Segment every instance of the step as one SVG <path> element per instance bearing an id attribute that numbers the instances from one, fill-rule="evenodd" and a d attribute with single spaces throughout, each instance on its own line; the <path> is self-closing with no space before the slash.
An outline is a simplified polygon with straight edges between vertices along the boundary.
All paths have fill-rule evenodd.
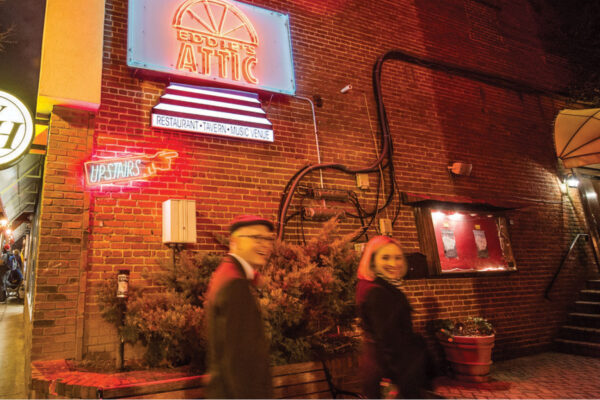
<path id="1" fill-rule="evenodd" d="M 596 314 L 600 314 L 600 301 L 596 302 L 597 301 L 576 301 L 575 304 L 575 312 L 579 313 Z"/>
<path id="2" fill-rule="evenodd" d="M 570 323 L 568 324 L 572 325 L 593 328 L 600 328 L 600 314 L 580 313 L 568 313 Z"/>
<path id="3" fill-rule="evenodd" d="M 592 290 L 596 290 L 600 291 L 600 279 L 591 279 L 586 281 L 586 288 Z"/>
<path id="4" fill-rule="evenodd" d="M 578 326 L 566 325 L 567 326 L 562 326 L 559 332 L 558 338 L 563 339 L 576 341 L 587 342 L 600 343 L 600 329 L 595 328 L 591 328 Z"/>
<path id="5" fill-rule="evenodd" d="M 600 344 L 587 342 L 577 341 L 562 339 L 555 339 L 555 346 L 556 350 L 561 352 L 581 355 L 595 357 L 600 358 Z"/>
<path id="6" fill-rule="evenodd" d="M 580 300 L 585 301 L 600 301 L 600 290 L 597 290 L 588 289 L 584 290 L 580 290 Z"/>

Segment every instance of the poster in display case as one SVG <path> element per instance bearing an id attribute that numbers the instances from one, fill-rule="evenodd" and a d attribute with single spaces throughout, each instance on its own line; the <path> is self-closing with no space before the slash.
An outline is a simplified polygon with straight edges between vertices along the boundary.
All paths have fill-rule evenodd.
<path id="1" fill-rule="evenodd" d="M 421 250 L 427 257 L 430 276 L 440 275 L 467 274 L 478 274 L 512 271 L 516 271 L 516 265 L 508 232 L 507 219 L 501 211 L 496 210 L 492 211 L 483 209 L 470 210 L 464 207 L 454 206 L 450 203 L 442 205 L 429 205 L 429 207 L 415 207 Z"/>
<path id="2" fill-rule="evenodd" d="M 504 218 L 493 213 L 483 212 L 431 209 L 431 218 L 435 234 L 441 273 L 500 271 L 515 269 L 515 265 L 508 237 L 504 235 L 506 222 Z"/>

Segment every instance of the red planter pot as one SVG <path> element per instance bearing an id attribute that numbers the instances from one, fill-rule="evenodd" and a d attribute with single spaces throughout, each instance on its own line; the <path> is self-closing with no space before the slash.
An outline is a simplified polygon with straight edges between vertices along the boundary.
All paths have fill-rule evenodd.
<path id="1" fill-rule="evenodd" d="M 468 336 L 454 336 L 452 342 L 444 341 L 440 342 L 444 348 L 447 360 L 449 361 L 456 379 L 472 382 L 484 382 L 489 380 L 490 367 L 492 363 L 491 356 L 494 345 L 495 335 L 474 337 Z"/>

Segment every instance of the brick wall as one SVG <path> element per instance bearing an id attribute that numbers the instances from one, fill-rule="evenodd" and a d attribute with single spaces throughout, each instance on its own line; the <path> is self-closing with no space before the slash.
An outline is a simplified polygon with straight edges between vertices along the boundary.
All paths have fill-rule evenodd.
<path id="1" fill-rule="evenodd" d="M 370 73 L 378 56 L 394 48 L 428 59 L 510 79 L 524 84 L 512 90 L 410 62 L 388 61 L 383 65 L 382 84 L 394 146 L 394 162 L 399 190 L 430 195 L 453 195 L 523 202 L 529 205 L 510 214 L 512 242 L 519 271 L 508 276 L 410 281 L 406 290 L 415 309 L 416 327 L 421 330 L 430 318 L 480 314 L 492 320 L 499 330 L 495 353 L 497 359 L 547 347 L 565 315 L 565 309 L 589 261 L 584 250 L 566 266 L 553 292 L 554 302 L 543 300 L 543 291 L 574 233 L 583 231 L 583 219 L 575 191 L 573 202 L 561 194 L 556 183 L 557 166 L 552 137 L 552 122 L 563 101 L 549 91 L 560 89 L 568 73 L 562 60 L 546 54 L 536 35 L 535 16 L 526 0 L 487 1 L 451 0 L 431 5 L 431 1 L 349 0 L 312 1 L 256 0 L 249 3 L 289 14 L 298 96 L 321 96 L 324 105 L 316 110 L 322 162 L 338 162 L 351 167 L 368 166 L 376 157 L 372 135 L 379 131 Z M 40 258 L 33 341 L 40 358 L 75 356 L 74 336 L 81 332 L 82 354 L 117 351 L 116 332 L 100 318 L 94 287 L 126 265 L 131 271 L 131 285 L 144 285 L 142 271 L 155 268 L 171 254 L 161 242 L 161 203 L 170 198 L 196 199 L 198 239 L 192 250 L 224 251 L 212 235 L 225 233 L 227 222 L 238 213 L 256 213 L 275 218 L 282 189 L 298 169 L 317 160 L 311 112 L 307 101 L 288 96 L 262 96 L 275 132 L 275 143 L 261 143 L 149 128 L 150 112 L 164 90 L 163 82 L 138 79 L 126 65 L 127 1 L 107 0 L 101 108 L 93 120 L 93 150 L 78 149 L 91 132 L 82 113 L 57 111 L 53 115 L 44 196 Z M 165 148 L 179 152 L 170 172 L 161 171 L 152 179 L 99 189 L 82 187 L 82 162 L 91 156 L 119 156 L 131 153 L 153 154 Z M 412 207 L 399 205 L 396 198 L 385 215 L 391 218 L 399 207 L 394 233 L 408 251 L 418 251 L 419 241 Z M 337 172 L 324 171 L 325 185 L 354 190 L 354 177 Z M 472 177 L 451 179 L 446 168 L 453 160 L 473 163 Z M 370 174 L 371 188 L 358 194 L 368 209 L 374 206 L 376 174 Z M 85 325 L 77 331 L 74 313 L 82 298 L 85 293 Z M 297 220 L 291 220 L 286 237 L 295 241 L 301 236 Z M 87 220 L 90 225 L 89 243 L 84 250 L 82 231 Z M 343 96 L 338 91 L 350 82 L 355 90 Z M 306 177 L 304 184 L 317 184 L 318 172 Z M 356 219 L 345 222 L 345 231 L 359 227 Z M 51 350 L 42 349 L 41 342 L 54 343 Z M 299 208 L 299 199 L 293 201 L 291 213 Z M 67 152 L 63 145 L 73 146 L 77 152 Z M 307 223 L 308 232 L 319 224 Z"/>
<path id="2" fill-rule="evenodd" d="M 89 196 L 84 190 L 81 177 L 81 161 L 90 155 L 93 129 L 93 117 L 89 113 L 60 107 L 56 107 L 52 115 L 48 144 L 48 150 L 45 162 L 37 264 L 36 288 L 33 303 L 33 315 L 28 323 L 31 330 L 31 359 L 80 358 L 82 354 L 83 320 L 85 302 L 87 254 L 87 233 L 89 221 Z"/>

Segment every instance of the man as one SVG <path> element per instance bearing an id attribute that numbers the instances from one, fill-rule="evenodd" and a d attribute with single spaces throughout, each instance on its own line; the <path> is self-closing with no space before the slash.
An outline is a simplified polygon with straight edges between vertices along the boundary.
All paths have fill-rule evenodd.
<path id="1" fill-rule="evenodd" d="M 2 256 L 0 262 L 0 266 L 4 265 L 4 266 L 8 267 L 8 261 L 10 254 L 10 246 L 9 244 L 5 244 L 2 250 Z"/>
<path id="2" fill-rule="evenodd" d="M 4 302 L 6 299 L 6 293 L 4 285 L 4 277 L 6 273 L 10 268 L 9 264 L 10 248 L 10 244 L 5 244 L 2 250 L 2 254 L 0 258 L 0 302 Z"/>
<path id="3" fill-rule="evenodd" d="M 230 225 L 230 253 L 223 260 L 212 276 L 207 293 L 208 357 L 208 367 L 211 378 L 206 390 L 206 398 L 272 398 L 272 387 L 269 354 L 269 344 L 265 336 L 259 305 L 255 296 L 253 287 L 257 271 L 266 264 L 271 253 L 274 239 L 273 225 L 269 220 L 253 215 L 243 215 L 235 218 Z"/>

